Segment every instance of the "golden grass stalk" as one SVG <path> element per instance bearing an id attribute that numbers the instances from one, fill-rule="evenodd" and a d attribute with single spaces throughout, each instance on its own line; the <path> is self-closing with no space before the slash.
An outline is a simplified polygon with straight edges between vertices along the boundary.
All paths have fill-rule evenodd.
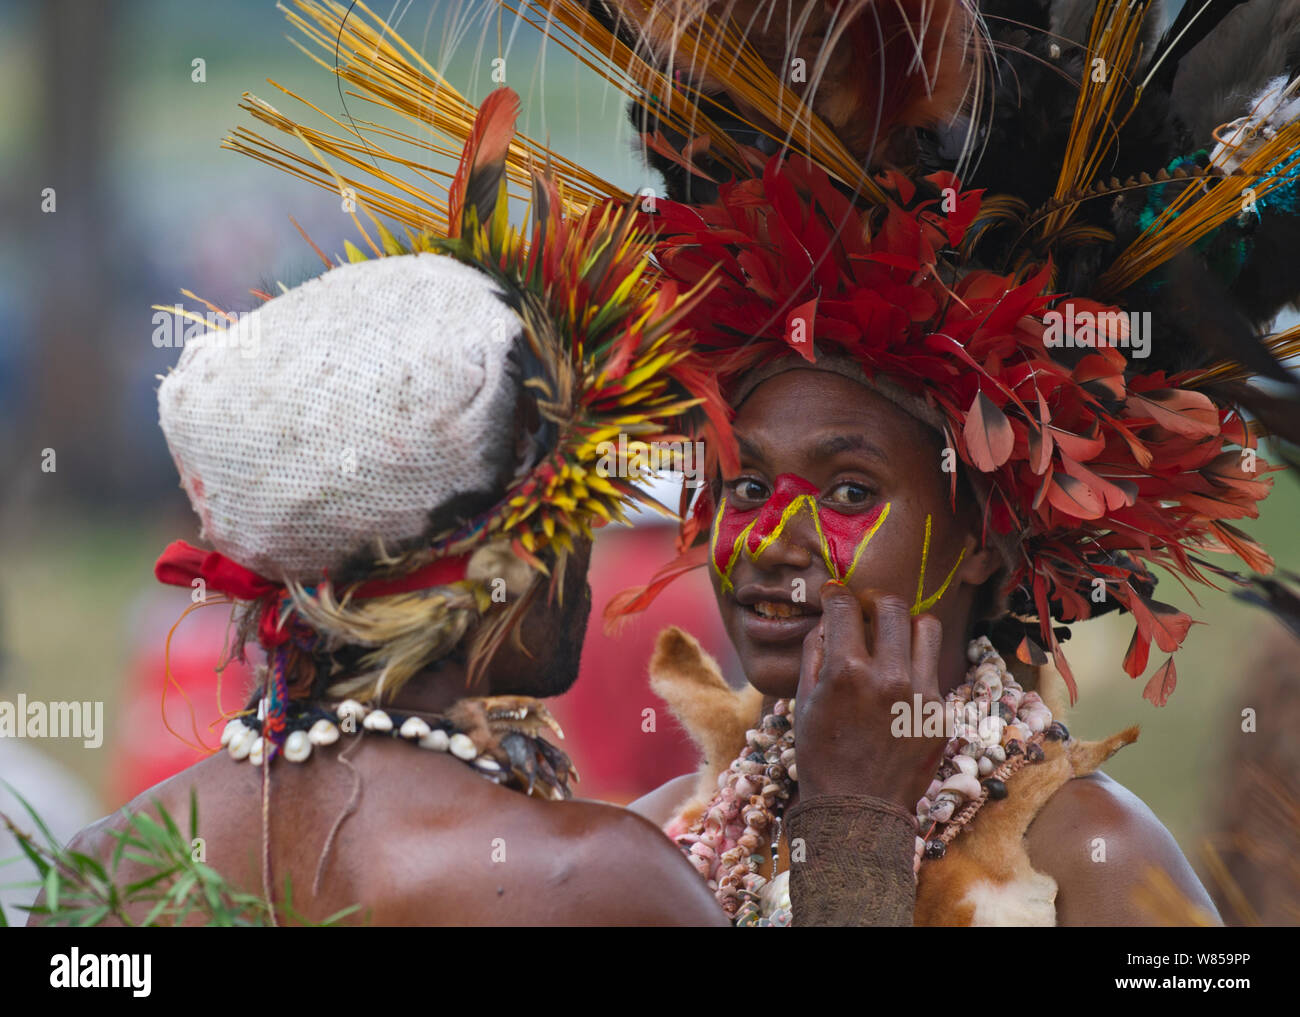
<path id="1" fill-rule="evenodd" d="M 619 6 L 632 12 L 630 20 L 667 30 L 672 52 L 665 70 L 651 54 L 628 46 L 597 21 L 580 0 L 518 0 L 518 8 L 503 0 L 501 5 L 521 17 L 673 129 L 689 138 L 707 137 L 710 155 L 738 173 L 753 172 L 730 136 L 709 117 L 709 109 L 717 104 L 692 81 L 724 81 L 735 98 L 773 128 L 741 118 L 747 125 L 781 143 L 788 143 L 832 176 L 876 201 L 886 201 L 886 196 L 833 131 L 797 94 L 785 86 L 729 19 L 721 23 L 702 9 L 691 19 L 669 14 L 652 0 L 626 0 Z M 687 68 L 690 80 L 676 81 L 672 72 L 675 67 Z M 662 23 L 665 17 L 674 18 L 669 26 Z"/>
<path id="2" fill-rule="evenodd" d="M 1142 48 L 1139 38 L 1150 0 L 1111 0 L 1098 4 L 1092 24 L 1073 119 L 1053 198 L 1064 201 L 1090 184 L 1113 147 L 1119 132 L 1140 99 L 1140 90 L 1131 90 L 1127 71 L 1140 59 Z M 1058 231 L 1073 215 L 1078 202 L 1071 202 L 1052 212 L 1043 220 L 1042 233 L 1047 237 Z M 1133 98 L 1122 118 L 1117 111 L 1126 95 Z"/>
<path id="3" fill-rule="evenodd" d="M 351 8 L 334 0 L 291 0 L 294 10 L 281 6 L 290 22 L 308 42 L 290 41 L 312 60 L 355 88 L 346 93 L 418 125 L 418 135 L 367 121 L 341 121 L 275 81 L 270 84 L 334 124 L 339 134 L 309 127 L 247 92 L 241 107 L 262 123 L 297 137 L 313 151 L 308 158 L 251 130 L 239 127 L 224 140 L 223 145 L 333 192 L 349 186 L 369 208 L 420 232 L 446 233 L 447 189 L 457 160 L 472 129 L 477 110 L 448 80 L 361 1 Z M 549 164 L 552 173 L 561 183 L 566 210 L 576 213 L 605 198 L 627 201 L 630 196 L 604 179 L 522 135 L 517 135 L 507 154 L 506 171 L 512 196 L 525 201 L 530 193 L 530 167 Z M 415 157 L 400 155 L 379 143 L 377 137 L 412 147 Z M 338 172 L 323 164 L 322 155 L 365 175 Z M 425 182 L 412 184 L 405 173 Z"/>

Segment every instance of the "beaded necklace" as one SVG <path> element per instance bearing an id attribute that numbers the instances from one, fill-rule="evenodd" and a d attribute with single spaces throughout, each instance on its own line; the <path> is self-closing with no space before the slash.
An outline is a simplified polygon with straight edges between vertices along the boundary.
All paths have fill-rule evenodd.
<path id="1" fill-rule="evenodd" d="M 719 790 L 693 826 L 676 840 L 696 870 L 706 879 L 721 906 L 738 926 L 788 926 L 791 921 L 787 871 L 776 874 L 781 817 L 798 784 L 793 723 L 794 700 L 779 700 L 756 728 L 747 732 L 745 747 L 718 779 Z M 924 861 L 943 859 L 948 844 L 967 826 L 986 801 L 1007 796 L 1006 780 L 1025 765 L 1044 760 L 1043 740 L 1068 740 L 1068 731 L 1051 713 L 1037 693 L 1023 691 L 987 638 L 982 636 L 969 643 L 967 681 L 948 694 L 943 703 L 944 733 L 950 733 L 938 773 L 916 805 L 917 832 L 914 874 Z M 765 848 L 771 850 L 773 879 L 760 874 Z"/>

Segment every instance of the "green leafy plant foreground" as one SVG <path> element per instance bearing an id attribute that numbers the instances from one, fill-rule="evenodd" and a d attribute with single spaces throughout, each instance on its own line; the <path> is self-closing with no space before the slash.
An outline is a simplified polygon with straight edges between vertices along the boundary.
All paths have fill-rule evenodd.
<path id="1" fill-rule="evenodd" d="M 0 818 L 15 838 L 24 856 L 36 869 L 38 879 L 8 886 L 44 890 L 44 901 L 23 909 L 40 916 L 44 925 L 87 927 L 111 921 L 127 926 L 173 926 L 200 915 L 204 926 L 255 927 L 276 924 L 266 898 L 234 889 L 216 870 L 199 860 L 193 846 L 198 837 L 198 811 L 196 795 L 191 794 L 188 838 L 163 806 L 155 801 L 158 820 L 142 812 L 127 813 L 124 828 L 107 831 L 115 841 L 107 868 L 98 858 L 62 847 L 33 807 L 6 783 L 35 826 L 40 838 L 21 829 L 3 812 Z M 275 917 L 281 924 L 334 926 L 360 908 L 359 904 L 340 911 L 317 923 L 305 921 L 293 908 L 292 883 L 286 878 L 285 898 L 276 904 Z M 118 873 L 124 859 L 140 867 L 142 876 L 125 885 Z M 0 909 L 0 927 L 7 923 Z M 1 863 L 22 862 L 19 857 Z"/>

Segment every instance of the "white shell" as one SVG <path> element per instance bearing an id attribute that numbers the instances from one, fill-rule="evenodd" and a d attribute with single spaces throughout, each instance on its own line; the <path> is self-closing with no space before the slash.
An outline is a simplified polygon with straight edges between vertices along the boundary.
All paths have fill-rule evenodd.
<path id="1" fill-rule="evenodd" d="M 979 735 L 982 741 L 987 744 L 994 743 L 999 743 L 1006 725 L 1002 718 L 997 716 L 988 716 L 981 721 L 979 727 Z"/>
<path id="2" fill-rule="evenodd" d="M 978 773 L 978 764 L 975 759 L 967 755 L 959 755 L 954 757 L 952 761 L 958 768 L 959 772 L 973 777 Z"/>
<path id="3" fill-rule="evenodd" d="M 973 693 L 977 699 L 997 701 L 1002 694 L 1003 688 L 999 677 L 993 676 L 989 678 L 982 678 L 975 683 Z"/>
<path id="4" fill-rule="evenodd" d="M 231 758 L 235 760 L 243 760 L 248 756 L 254 742 L 258 737 L 256 732 L 244 726 L 243 729 L 235 734 L 228 745 L 227 750 Z"/>
<path id="5" fill-rule="evenodd" d="M 941 797 L 944 792 L 949 792 L 961 795 L 965 799 L 979 798 L 981 791 L 981 787 L 974 775 L 963 773 L 958 773 L 946 779 L 943 783 L 941 791 Z"/>
<path id="6" fill-rule="evenodd" d="M 418 717 L 413 716 L 407 718 L 402 724 L 398 732 L 403 738 L 412 739 L 419 739 L 429 734 L 431 729 L 427 722 Z"/>
<path id="7" fill-rule="evenodd" d="M 450 737 L 449 748 L 452 754 L 463 760 L 472 760 L 477 756 L 478 752 L 472 740 L 466 735 L 462 733 L 456 733 Z"/>
<path id="8" fill-rule="evenodd" d="M 339 739 L 340 733 L 338 726 L 326 719 L 322 718 L 316 721 L 308 732 L 308 737 L 311 743 L 318 746 L 331 745 Z"/>
<path id="9" fill-rule="evenodd" d="M 956 811 L 957 801 L 955 796 L 944 796 L 936 800 L 929 814 L 929 818 L 932 822 L 945 823 L 949 821 Z"/>
<path id="10" fill-rule="evenodd" d="M 391 717 L 385 712 L 381 710 L 374 710 L 366 715 L 363 721 L 363 727 L 367 730 L 378 732 L 388 732 L 392 730 L 393 724 Z"/>
<path id="11" fill-rule="evenodd" d="M 248 755 L 249 762 L 256 766 L 262 765 L 265 748 L 265 741 L 261 736 L 257 736 L 251 745 Z"/>
<path id="12" fill-rule="evenodd" d="M 1044 707 L 1031 707 L 1020 711 L 1020 722 L 1029 728 L 1031 733 L 1039 733 L 1045 730 L 1052 722 L 1052 714 Z"/>
<path id="13" fill-rule="evenodd" d="M 999 765 L 1006 761 L 1006 754 L 1005 750 L 1000 744 L 992 745 L 985 749 L 984 757 Z"/>
<path id="14" fill-rule="evenodd" d="M 977 766 L 978 776 L 982 778 L 991 775 L 995 768 L 994 761 L 984 754 L 978 761 Z"/>
<path id="15" fill-rule="evenodd" d="M 304 762 L 311 754 L 312 744 L 306 731 L 297 730 L 290 733 L 284 742 L 283 751 L 284 757 L 292 762 L 299 763 Z"/>
<path id="16" fill-rule="evenodd" d="M 451 739 L 441 727 L 436 727 L 420 740 L 420 749 L 431 749 L 435 752 L 445 752 L 451 745 Z"/>
<path id="17" fill-rule="evenodd" d="M 477 760 L 475 764 L 478 769 L 490 772 L 499 772 L 501 769 L 500 765 L 494 760 L 488 757 L 482 757 Z"/>
<path id="18" fill-rule="evenodd" d="M 359 720 L 364 718 L 369 712 L 368 708 L 356 701 L 348 698 L 339 704 L 336 711 L 337 715 L 340 719 L 347 719 L 349 716 Z"/>
<path id="19" fill-rule="evenodd" d="M 425 736 L 421 738 L 418 743 L 421 748 L 443 752 L 448 751 L 450 739 L 446 732 L 441 729 L 433 729 Z"/>
<path id="20" fill-rule="evenodd" d="M 220 743 L 223 748 L 228 746 L 236 734 L 247 729 L 241 720 L 237 719 L 233 719 L 224 727 Z"/>
<path id="21" fill-rule="evenodd" d="M 985 636 L 980 636 L 968 644 L 967 652 L 968 660 L 973 664 L 977 664 L 985 655 L 993 653 L 994 649 L 989 639 Z"/>

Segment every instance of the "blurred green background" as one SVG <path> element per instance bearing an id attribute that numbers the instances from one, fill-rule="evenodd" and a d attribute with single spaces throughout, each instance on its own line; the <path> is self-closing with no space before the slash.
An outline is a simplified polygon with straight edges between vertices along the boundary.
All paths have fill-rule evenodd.
<path id="1" fill-rule="evenodd" d="M 104 699 L 110 734 L 101 750 L 51 739 L 38 746 L 89 783 L 107 811 L 114 743 L 134 737 L 120 700 L 124 673 L 159 619 L 146 623 L 154 559 L 167 541 L 198 536 L 156 423 L 155 378 L 175 362 L 176 351 L 151 346 L 151 304 L 174 302 L 186 287 L 232 311 L 255 305 L 247 290 L 278 280 L 290 285 L 320 270 L 320 263 L 289 220 L 292 214 L 324 251 L 338 254 L 356 230 L 333 196 L 218 146 L 231 127 L 252 122 L 236 108 L 241 92 L 251 90 L 287 111 L 291 103 L 264 82 L 272 77 L 336 115 L 344 115 L 334 77 L 291 48 L 283 16 L 266 0 L 83 2 L 0 2 L 0 489 L 0 699 L 22 691 L 46 700 Z M 1240 710 L 1252 704 L 1252 675 L 1265 652 L 1294 676 L 1297 645 L 1264 613 L 1214 590 L 1197 591 L 1199 603 L 1167 578 L 1157 594 L 1199 620 L 1178 657 L 1179 686 L 1167 707 L 1156 709 L 1119 667 L 1132 624 L 1114 616 L 1077 628 L 1066 648 L 1081 686 L 1081 701 L 1069 720 L 1074 733 L 1097 738 L 1139 721 L 1142 738 L 1115 758 L 1107 771 L 1146 800 L 1187 849 L 1217 824 L 1227 757 L 1242 736 Z M 557 49 L 548 50 L 543 71 L 532 29 L 502 25 L 510 58 L 507 82 L 524 95 L 525 131 L 631 191 L 659 181 L 639 164 L 619 96 Z M 497 53 L 496 22 L 483 22 L 483 4 L 376 5 L 472 99 L 492 89 L 486 58 Z M 1300 488 L 1294 475 L 1278 473 L 1262 519 L 1243 523 L 1288 568 L 1300 572 Z M 463 24 L 463 39 L 439 52 L 447 23 Z M 41 191 L 56 188 L 57 212 L 41 213 Z M 45 448 L 57 450 L 57 472 L 40 470 Z M 191 80 L 195 58 L 206 61 L 206 82 Z M 350 99 L 352 114 L 371 116 L 360 99 Z M 1166 658 L 1153 649 L 1152 670 Z"/>

